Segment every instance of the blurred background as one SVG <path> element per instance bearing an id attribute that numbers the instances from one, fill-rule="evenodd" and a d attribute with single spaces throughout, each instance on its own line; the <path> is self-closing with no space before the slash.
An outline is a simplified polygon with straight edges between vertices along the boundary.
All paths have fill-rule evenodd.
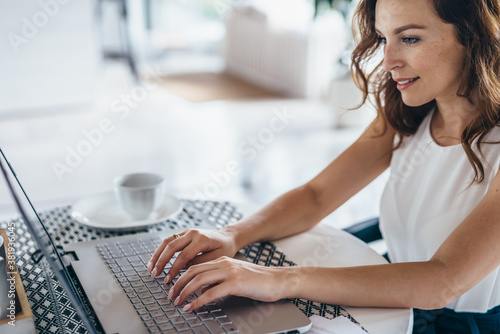
<path id="1" fill-rule="evenodd" d="M 367 106 L 348 111 L 362 100 L 360 95 L 349 74 L 350 53 L 353 47 L 350 24 L 357 1 L 270 0 L 262 1 L 206 0 L 25 0 L 21 2 L 0 0 L 0 145 L 38 210 L 73 203 L 80 198 L 112 190 L 112 179 L 121 174 L 144 171 L 161 173 L 166 179 L 167 191 L 179 197 L 229 201 L 260 206 L 285 192 L 310 180 L 358 137 L 376 114 Z M 324 221 L 340 228 L 378 215 L 379 198 L 388 175 L 384 174 Z M 0 192 L 0 218 L 16 214 L 3 183 Z"/>

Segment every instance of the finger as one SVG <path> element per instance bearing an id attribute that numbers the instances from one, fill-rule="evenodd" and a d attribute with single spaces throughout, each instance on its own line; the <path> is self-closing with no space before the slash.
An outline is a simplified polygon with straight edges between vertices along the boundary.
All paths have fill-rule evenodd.
<path id="1" fill-rule="evenodd" d="M 167 244 L 173 240 L 175 239 L 173 238 L 175 237 L 171 236 L 162 241 L 161 243 L 157 248 L 151 258 L 147 264 L 147 269 L 150 273 L 154 267 L 156 263 L 156 262 L 163 251 Z"/>
<path id="2" fill-rule="evenodd" d="M 215 285 L 216 287 L 216 284 L 212 284 L 212 285 L 203 286 L 200 291 L 201 294 L 214 287 Z"/>
<path id="3" fill-rule="evenodd" d="M 162 253 L 164 249 L 171 241 L 175 240 L 175 238 L 173 234 L 171 237 L 165 238 L 157 248 L 149 261 L 147 265 L 147 269 L 150 273 L 155 266 L 155 265 L 158 259 Z M 180 236 L 182 235 L 186 232 L 184 231 L 178 234 Z"/>
<path id="4" fill-rule="evenodd" d="M 200 245 L 194 242 L 190 242 L 190 244 L 188 245 L 178 254 L 167 275 L 164 282 L 167 283 L 176 277 L 182 269 L 186 268 L 187 263 L 195 258 L 200 251 Z"/>
<path id="5" fill-rule="evenodd" d="M 186 267 L 190 267 L 194 265 L 205 263 L 219 258 L 224 255 L 224 251 L 221 249 L 217 249 L 212 251 L 200 254 L 196 256 L 186 264 Z"/>
<path id="6" fill-rule="evenodd" d="M 181 237 L 176 239 L 175 239 L 168 243 L 165 247 L 163 251 L 160 256 L 156 262 L 152 271 L 152 277 L 155 277 L 160 274 L 163 270 L 166 264 L 168 263 L 175 253 L 183 249 L 192 242 L 189 237 Z"/>
<path id="7" fill-rule="evenodd" d="M 184 306 L 183 311 L 189 311 L 194 310 L 214 300 L 231 294 L 231 289 L 230 285 L 223 281 L 223 283 L 216 285 L 202 293 L 199 297 L 195 299 L 190 303 Z"/>
<path id="8" fill-rule="evenodd" d="M 225 277 L 228 275 L 221 270 L 209 270 L 211 271 L 204 272 L 197 275 L 191 280 L 181 289 L 179 294 L 176 298 L 174 304 L 177 305 L 184 303 L 187 298 L 203 286 L 208 285 L 212 285 L 223 282 Z"/>
<path id="9" fill-rule="evenodd" d="M 170 289 L 168 297 L 172 299 L 176 298 L 189 282 L 202 273 L 219 269 L 221 268 L 221 264 L 214 261 L 190 267 L 183 275 L 181 275 L 173 287 Z"/>

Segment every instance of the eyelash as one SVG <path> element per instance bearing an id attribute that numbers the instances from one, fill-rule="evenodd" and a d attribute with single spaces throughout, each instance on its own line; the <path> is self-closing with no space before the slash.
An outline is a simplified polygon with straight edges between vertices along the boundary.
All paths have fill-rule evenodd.
<path id="1" fill-rule="evenodd" d="M 410 46 L 415 44 L 420 41 L 420 39 L 416 37 L 407 37 L 405 36 L 401 38 L 403 43 L 408 45 Z M 387 43 L 386 38 L 379 35 L 377 35 L 377 40 L 381 41 L 379 42 L 385 45 Z"/>

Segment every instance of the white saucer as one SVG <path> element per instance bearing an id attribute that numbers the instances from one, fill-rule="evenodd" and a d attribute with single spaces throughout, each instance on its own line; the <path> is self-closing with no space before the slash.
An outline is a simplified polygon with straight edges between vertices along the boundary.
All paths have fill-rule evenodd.
<path id="1" fill-rule="evenodd" d="M 178 199 L 170 195 L 166 195 L 162 204 L 156 211 L 151 214 L 151 217 L 143 220 L 135 220 L 126 213 L 117 202 L 113 192 L 109 192 L 89 196 L 79 200 L 72 207 L 71 217 L 80 223 L 91 227 L 113 231 L 127 231 L 143 229 L 147 227 L 161 222 L 169 218 L 175 217 L 182 210 L 182 204 Z"/>

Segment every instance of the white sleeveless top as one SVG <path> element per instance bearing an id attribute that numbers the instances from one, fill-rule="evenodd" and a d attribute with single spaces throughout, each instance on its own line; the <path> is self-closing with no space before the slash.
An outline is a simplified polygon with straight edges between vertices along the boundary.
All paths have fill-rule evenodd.
<path id="1" fill-rule="evenodd" d="M 488 162 L 483 164 L 485 171 L 484 181 L 479 184 L 475 183 L 467 189 L 474 176 L 474 171 L 461 145 L 443 147 L 435 143 L 430 133 L 430 121 L 434 112 L 430 112 L 420 125 L 415 135 L 404 138 L 402 146 L 394 151 L 392 156 L 390 177 L 382 196 L 380 210 L 380 227 L 388 248 L 388 255 L 392 262 L 408 262 L 429 260 L 444 241 L 477 205 L 485 195 L 500 166 L 500 144 L 482 144 L 481 148 Z M 484 312 L 500 304 L 500 282 L 499 269 L 497 268 L 480 283 L 464 294 L 450 303 L 447 307 L 458 312 Z M 494 127 L 486 137 L 486 141 L 500 141 L 500 127 Z"/>

